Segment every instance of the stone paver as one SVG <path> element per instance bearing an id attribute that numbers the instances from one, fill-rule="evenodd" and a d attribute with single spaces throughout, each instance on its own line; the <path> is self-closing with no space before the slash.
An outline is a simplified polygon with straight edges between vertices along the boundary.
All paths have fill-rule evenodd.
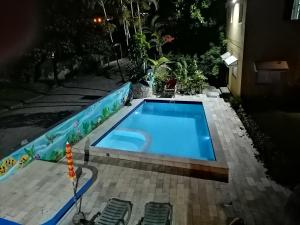
<path id="1" fill-rule="evenodd" d="M 130 224 L 136 224 L 143 214 L 143 208 L 146 202 L 153 201 L 171 202 L 174 208 L 173 225 L 196 225 L 200 224 L 215 225 L 227 224 L 232 217 L 240 217 L 244 219 L 247 225 L 254 225 L 283 224 L 283 209 L 290 192 L 267 178 L 263 166 L 255 157 L 256 150 L 252 146 L 252 141 L 246 134 L 242 124 L 231 107 L 220 98 L 209 98 L 202 96 L 176 96 L 181 99 L 201 99 L 206 105 L 206 113 L 211 115 L 216 126 L 229 168 L 229 183 L 224 183 L 164 173 L 134 169 L 117 165 L 110 165 L 110 159 L 105 163 L 99 163 L 99 156 L 91 156 L 90 164 L 98 169 L 98 178 L 94 185 L 88 190 L 83 199 L 83 210 L 89 218 L 99 209 L 103 209 L 107 200 L 113 196 L 132 201 L 134 205 Z M 73 209 L 63 220 L 61 224 L 69 224 L 74 213 Z M 82 151 L 85 139 L 74 148 L 78 148 Z M 107 128 L 109 121 L 102 126 Z M 78 159 L 79 163 L 83 161 Z"/>
<path id="2" fill-rule="evenodd" d="M 31 225 L 40 224 L 47 221 L 49 219 L 62 208 L 73 195 L 72 182 L 68 179 L 67 170 L 67 166 L 63 164 L 39 161 L 35 161 L 4 182 L 0 182 L 0 218 L 4 218 L 24 225 L 26 224 Z M 79 188 L 90 178 L 92 177 L 92 172 L 84 167 L 82 176 L 79 183 Z"/>

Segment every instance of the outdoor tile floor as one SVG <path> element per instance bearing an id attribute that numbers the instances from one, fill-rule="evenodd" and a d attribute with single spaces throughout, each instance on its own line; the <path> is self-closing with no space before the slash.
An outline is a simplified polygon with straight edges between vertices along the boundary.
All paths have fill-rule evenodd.
<path id="1" fill-rule="evenodd" d="M 89 165 L 97 169 L 98 173 L 96 181 L 86 193 L 83 198 L 82 210 L 90 217 L 103 208 L 107 200 L 113 196 L 132 201 L 133 205 L 132 217 L 129 224 L 135 225 L 142 216 L 145 203 L 151 201 L 169 202 L 174 206 L 173 225 L 227 225 L 230 219 L 237 216 L 243 218 L 247 225 L 283 225 L 283 209 L 290 192 L 267 178 L 263 166 L 255 158 L 255 150 L 240 121 L 229 105 L 219 98 L 208 98 L 202 95 L 197 97 L 177 97 L 181 98 L 192 98 L 201 99 L 207 106 L 206 114 L 211 114 L 218 132 L 229 168 L 229 183 L 220 182 L 170 174 L 130 168 L 130 165 L 122 166 L 110 164 L 110 159 L 103 163 L 103 157 L 95 155 L 91 156 Z M 46 206 L 56 205 L 59 200 L 62 205 L 62 197 L 65 190 L 68 196 L 72 191 L 61 183 L 68 182 L 66 175 L 66 168 L 61 164 L 56 164 L 49 167 L 47 162 L 35 162 L 6 182 L 0 185 L 0 217 L 4 216 L 18 222 L 26 220 L 27 224 L 37 224 L 31 221 L 41 210 L 40 204 Z M 77 163 L 82 163 L 83 155 L 77 152 L 83 152 L 84 140 L 74 147 L 74 153 Z M 72 224 L 71 220 L 75 210 L 75 206 L 62 220 L 61 224 Z M 105 126 L 111 126 L 113 117 L 96 129 L 101 129 Z M 115 117 L 125 112 L 123 108 Z M 39 197 L 29 198 L 33 194 Z M 26 170 L 33 172 L 26 174 Z"/>
<path id="2" fill-rule="evenodd" d="M 4 218 L 25 225 L 29 225 L 40 224 L 47 221 L 49 219 L 59 210 L 60 210 L 73 195 L 72 183 L 68 178 L 67 172 L 68 172 L 66 165 L 58 163 L 54 163 L 39 161 L 34 161 L 25 168 L 4 182 L 0 183 L 0 218 Z M 79 188 L 92 176 L 92 172 L 87 169 L 83 169 L 82 178 L 79 183 Z"/>
<path id="3" fill-rule="evenodd" d="M 201 99 L 207 106 L 206 114 L 211 114 L 218 132 L 229 168 L 229 183 L 225 183 L 189 177 L 136 169 L 116 165 L 110 165 L 109 160 L 104 165 L 102 156 L 92 155 L 90 165 L 98 168 L 98 177 L 95 183 L 84 196 L 82 210 L 90 217 L 103 208 L 107 200 L 113 196 L 132 201 L 134 206 L 130 224 L 135 225 L 142 216 L 145 203 L 151 201 L 169 202 L 174 206 L 173 225 L 219 225 L 228 224 L 233 217 L 240 217 L 244 219 L 247 225 L 283 225 L 283 209 L 290 192 L 267 178 L 265 174 L 265 170 L 255 157 L 256 152 L 252 145 L 252 141 L 247 137 L 244 127 L 230 106 L 220 98 L 208 98 L 202 95 L 197 97 L 176 96 L 181 99 Z M 63 219 L 62 224 L 70 224 L 74 209 Z M 76 146 L 75 151 L 82 152 L 85 139 Z M 110 127 L 111 121 L 107 121 Z"/>

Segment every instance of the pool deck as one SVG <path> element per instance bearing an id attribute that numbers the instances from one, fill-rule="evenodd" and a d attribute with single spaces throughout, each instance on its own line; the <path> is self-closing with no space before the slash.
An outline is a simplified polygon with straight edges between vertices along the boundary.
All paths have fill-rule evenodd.
<path id="1" fill-rule="evenodd" d="M 83 197 L 82 210 L 90 217 L 105 206 L 105 202 L 113 196 L 132 201 L 133 205 L 133 211 L 129 224 L 135 225 L 142 216 L 145 203 L 151 201 L 169 202 L 174 206 L 173 225 L 225 225 L 234 217 L 240 217 L 244 219 L 247 225 L 283 225 L 283 209 L 290 191 L 275 183 L 266 176 L 264 167 L 255 157 L 256 151 L 252 146 L 252 142 L 246 134 L 244 127 L 231 107 L 220 98 L 208 98 L 203 95 L 198 96 L 175 96 L 182 100 L 190 100 L 203 101 L 206 107 L 206 114 L 210 115 L 216 128 L 229 170 L 229 178 L 228 183 L 148 170 L 144 168 L 137 169 L 134 163 L 126 161 L 119 163 L 109 158 L 91 154 L 89 165 L 99 172 L 95 182 Z M 50 168 L 47 162 L 36 161 L 22 171 L 0 185 L 1 204 L 0 209 L 0 217 L 8 218 L 17 222 L 23 222 L 19 217 L 26 218 L 27 224 L 38 224 L 34 222 L 29 223 L 29 218 L 34 218 L 41 209 L 37 205 L 53 205 L 62 198 L 64 191 L 70 195 L 71 189 L 61 188 L 60 184 L 68 185 L 65 165 L 52 163 Z M 83 163 L 83 151 L 87 138 L 83 140 L 73 147 L 75 160 L 79 164 Z M 128 109 L 124 108 L 110 118 L 97 129 L 103 131 L 113 125 L 116 118 L 120 118 L 126 114 Z M 24 195 L 37 192 L 40 186 L 40 195 L 48 197 L 23 200 Z M 63 219 L 60 224 L 72 224 L 71 219 L 74 213 L 74 207 Z M 89 136 L 90 141 L 96 133 L 92 132 Z M 33 173 L 25 173 L 26 169 Z"/>
<path id="2" fill-rule="evenodd" d="M 174 225 L 195 225 L 206 224 L 217 225 L 228 224 L 228 221 L 234 217 L 240 217 L 244 219 L 247 225 L 256 225 L 283 224 L 283 209 L 290 191 L 273 182 L 266 176 L 264 167 L 255 157 L 256 151 L 252 146 L 252 141 L 246 134 L 244 127 L 231 107 L 222 98 L 208 98 L 203 95 L 199 96 L 175 96 L 178 100 L 200 101 L 204 103 L 207 116 L 211 117 L 219 137 L 229 170 L 229 182 L 226 183 L 154 171 L 143 168 L 138 169 L 135 163 L 128 161 L 117 162 L 109 157 L 105 158 L 91 152 L 96 149 L 91 148 L 90 164 L 99 170 L 98 180 L 85 195 L 83 199 L 84 205 L 83 210 L 90 216 L 104 207 L 106 201 L 112 197 L 117 197 L 132 201 L 134 206 L 132 218 L 129 224 L 136 224 L 143 214 L 143 207 L 147 201 L 164 201 L 171 202 L 174 207 Z M 91 143 L 109 128 L 119 119 L 126 115 L 129 110 L 125 107 L 117 114 L 112 117 L 88 137 Z M 79 161 L 82 160 L 86 138 L 73 147 Z M 64 220 L 64 224 L 68 224 L 72 215 L 72 211 Z"/>
<path id="3" fill-rule="evenodd" d="M 73 196 L 72 182 L 68 178 L 68 170 L 65 164 L 47 162 L 35 160 L 26 167 L 6 181 L 0 183 L 0 217 L 9 220 L 25 225 L 40 224 L 47 221 L 59 211 Z M 86 183 L 88 179 L 92 177 L 92 171 L 88 169 L 83 168 L 83 172 L 78 187 L 79 189 Z"/>

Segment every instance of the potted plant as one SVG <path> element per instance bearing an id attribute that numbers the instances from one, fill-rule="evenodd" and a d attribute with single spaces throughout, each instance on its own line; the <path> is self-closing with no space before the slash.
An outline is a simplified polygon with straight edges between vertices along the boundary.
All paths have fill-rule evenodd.
<path id="1" fill-rule="evenodd" d="M 150 44 L 147 42 L 146 37 L 143 33 L 136 33 L 133 38 L 133 42 L 130 49 L 130 54 L 131 66 L 129 69 L 130 81 L 132 82 L 132 86 L 133 98 L 145 98 L 150 96 L 151 94 L 151 85 L 149 81 L 150 79 L 151 73 L 152 72 L 147 69 L 147 65 L 148 57 L 147 51 L 150 47 Z"/>
<path id="2" fill-rule="evenodd" d="M 132 88 L 133 98 L 145 98 L 151 96 L 152 92 L 152 89 L 150 81 L 151 71 L 147 70 L 143 68 L 144 66 L 142 65 L 140 66 L 135 66 L 129 69 L 131 70 L 129 72 L 130 76 L 130 80 L 132 84 Z"/>
<path id="3" fill-rule="evenodd" d="M 149 60 L 154 76 L 154 80 L 153 91 L 156 95 L 158 95 L 162 94 L 164 87 L 166 81 L 170 75 L 172 71 L 172 69 L 167 65 L 172 63 L 168 58 L 164 57 L 160 57 L 158 60 L 150 59 Z"/>

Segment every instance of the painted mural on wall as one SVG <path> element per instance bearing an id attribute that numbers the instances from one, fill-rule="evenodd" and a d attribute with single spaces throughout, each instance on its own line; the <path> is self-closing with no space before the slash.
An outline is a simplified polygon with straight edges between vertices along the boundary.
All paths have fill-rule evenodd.
<path id="1" fill-rule="evenodd" d="M 9 156 L 0 161 L 0 181 L 6 178 L 17 171 L 19 169 L 24 167 L 34 160 L 41 160 L 57 162 L 59 160 L 65 155 L 65 145 L 67 141 L 72 145 L 73 145 L 79 141 L 121 108 L 124 104 L 129 94 L 131 84 L 127 83 L 120 88 L 109 95 L 80 112 L 50 130 L 43 135 L 17 150 Z"/>

